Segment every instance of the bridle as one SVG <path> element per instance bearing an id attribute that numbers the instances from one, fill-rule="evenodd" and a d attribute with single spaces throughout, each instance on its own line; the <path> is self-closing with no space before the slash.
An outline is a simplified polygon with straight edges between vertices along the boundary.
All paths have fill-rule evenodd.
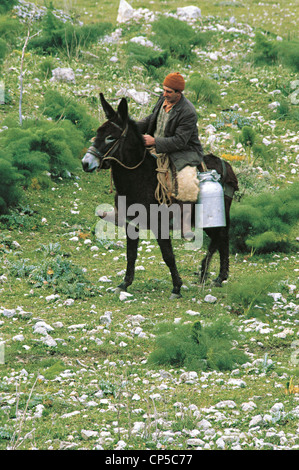
<path id="1" fill-rule="evenodd" d="M 97 169 L 97 171 L 100 171 L 102 167 L 105 160 L 111 160 L 115 161 L 119 164 L 126 169 L 131 170 L 137 169 L 140 165 L 144 162 L 146 154 L 146 148 L 142 159 L 139 163 L 132 167 L 127 166 L 114 156 L 109 154 L 117 149 L 127 136 L 128 127 L 128 123 L 127 123 L 120 136 L 112 145 L 103 156 L 96 147 L 92 145 L 88 148 L 87 152 L 95 156 L 100 161 L 100 165 Z M 120 128 L 118 125 L 110 121 L 116 127 Z"/>

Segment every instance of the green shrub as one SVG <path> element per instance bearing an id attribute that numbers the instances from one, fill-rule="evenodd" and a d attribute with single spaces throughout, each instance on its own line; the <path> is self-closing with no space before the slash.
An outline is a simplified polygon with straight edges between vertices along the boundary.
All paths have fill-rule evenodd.
<path id="1" fill-rule="evenodd" d="M 269 40 L 266 36 L 261 33 L 256 33 L 256 41 L 253 50 L 254 60 L 256 64 L 266 64 L 264 63 L 272 64 L 277 62 L 278 58 L 278 41 L 274 40 Z"/>
<path id="2" fill-rule="evenodd" d="M 152 27 L 154 34 L 154 41 L 164 50 L 168 51 L 171 57 L 175 59 L 187 62 L 190 62 L 194 56 L 192 51 L 197 41 L 195 32 L 192 27 L 185 22 L 172 17 L 160 17 L 159 19 L 153 22 Z"/>
<path id="3" fill-rule="evenodd" d="M 86 279 L 82 269 L 71 262 L 70 260 L 66 259 L 62 256 L 59 255 L 54 258 L 53 257 L 47 258 L 38 264 L 31 264 L 29 259 L 16 260 L 8 263 L 9 271 L 12 276 L 27 279 L 30 284 L 37 288 L 43 288 L 50 289 L 56 293 L 75 299 L 89 297 L 94 295 L 94 286 Z"/>
<path id="4" fill-rule="evenodd" d="M 220 90 L 219 85 L 215 81 L 205 77 L 203 77 L 198 73 L 193 73 L 190 77 L 187 83 L 186 88 L 191 91 L 194 95 L 193 102 L 202 102 L 210 104 L 216 104 L 221 101 Z"/>
<path id="5" fill-rule="evenodd" d="M 245 275 L 237 280 L 237 282 L 232 282 L 229 290 L 227 299 L 231 306 L 241 314 L 252 315 L 253 313 L 258 316 L 259 311 L 264 314 L 266 309 L 273 305 L 273 297 L 269 296 L 269 292 L 273 292 L 278 288 L 281 277 L 281 273 L 276 272 L 274 273 L 266 273 L 264 272 L 258 275 L 257 274 Z"/>
<path id="6" fill-rule="evenodd" d="M 283 96 L 281 100 L 280 98 L 279 106 L 277 106 L 276 111 L 277 109 L 277 113 L 275 117 L 278 119 L 285 119 L 289 117 L 290 117 L 290 104 L 288 100 L 285 98 Z"/>
<path id="7" fill-rule="evenodd" d="M 278 47 L 278 58 L 281 63 L 286 66 L 298 72 L 299 70 L 299 41 L 297 40 L 292 40 L 290 41 L 283 41 L 279 42 Z"/>
<path id="8" fill-rule="evenodd" d="M 150 73 L 155 74 L 155 69 L 161 67 L 166 66 L 168 58 L 168 51 L 158 51 L 148 47 L 134 43 L 130 42 L 125 46 L 125 50 L 129 57 L 128 62 L 129 67 L 132 61 L 136 61 L 142 64 Z"/>
<path id="9" fill-rule="evenodd" d="M 52 58 L 50 57 L 45 57 L 45 58 L 39 65 L 40 74 L 42 78 L 42 79 L 46 79 L 52 76 L 52 70 L 55 68 L 55 64 Z"/>
<path id="10" fill-rule="evenodd" d="M 253 250 L 258 253 L 266 253 L 274 251 L 286 251 L 291 249 L 292 243 L 290 236 L 292 228 L 298 223 L 299 217 L 299 203 L 298 199 L 299 183 L 294 183 L 288 187 L 272 192 L 267 191 L 255 196 L 246 196 L 238 203 L 232 204 L 231 215 L 231 233 L 230 240 L 232 251 L 239 252 L 246 252 Z"/>
<path id="11" fill-rule="evenodd" d="M 261 33 L 256 33 L 256 41 L 253 50 L 253 57 L 254 61 L 257 65 L 270 64 L 275 64 L 279 63 L 292 69 L 295 71 L 299 71 L 299 42 L 297 39 L 280 41 L 273 39 L 269 39 Z"/>
<path id="12" fill-rule="evenodd" d="M 97 23 L 89 25 L 80 26 L 69 23 L 65 23 L 54 15 L 51 8 L 49 8 L 41 21 L 42 30 L 41 34 L 31 39 L 28 45 L 28 49 L 37 49 L 44 53 L 49 53 L 49 54 L 57 52 L 57 49 L 64 49 L 66 53 L 70 56 L 77 54 L 80 49 L 86 47 L 99 39 L 109 32 L 112 27 L 110 23 Z"/>
<path id="13" fill-rule="evenodd" d="M 246 125 L 242 127 L 240 138 L 240 142 L 246 147 L 252 147 L 256 139 L 256 135 L 255 130 L 250 126 Z"/>
<path id="14" fill-rule="evenodd" d="M 22 182 L 23 178 L 18 172 L 16 168 L 12 166 L 11 162 L 6 159 L 6 153 L 0 149 L 0 214 L 8 213 L 8 208 L 17 205 L 21 198 L 21 191 L 20 186 Z"/>
<path id="15" fill-rule="evenodd" d="M 2 14 L 12 9 L 18 2 L 18 0 L 1 0 L 0 10 L 0 14 Z"/>
<path id="16" fill-rule="evenodd" d="M 251 161 L 251 151 L 253 146 L 256 139 L 256 135 L 255 130 L 250 126 L 246 125 L 242 127 L 240 137 L 239 136 L 240 141 L 247 151 L 248 155 L 248 159 L 250 163 Z"/>
<path id="17" fill-rule="evenodd" d="M 44 172 L 49 172 L 54 176 L 59 176 L 66 171 L 72 172 L 76 170 L 79 165 L 79 156 L 85 142 L 82 132 L 78 129 L 69 121 L 62 121 L 58 123 L 54 123 L 49 121 L 41 121 L 25 120 L 21 129 L 18 125 L 12 126 L 0 135 L 0 147 L 5 148 L 7 158 L 10 162 L 24 178 L 24 186 L 29 186 L 34 178 L 41 180 Z"/>
<path id="18" fill-rule="evenodd" d="M 7 44 L 5 40 L 1 38 L 0 39 L 0 63 L 1 65 L 1 61 L 4 60 L 5 57 L 7 52 Z"/>
<path id="19" fill-rule="evenodd" d="M 0 38 L 1 38 L 11 45 L 15 45 L 19 36 L 23 31 L 24 30 L 24 26 L 18 19 L 14 18 L 12 18 L 8 15 L 1 15 L 0 13 Z"/>
<path id="20" fill-rule="evenodd" d="M 218 370 L 232 370 L 237 364 L 241 364 L 247 361 L 247 357 L 244 353 L 233 346 L 233 343 L 240 338 L 233 326 L 221 318 L 208 325 L 202 326 L 200 322 L 196 322 L 193 324 L 176 324 L 166 323 L 159 325 L 156 337 L 156 348 L 150 355 L 148 361 L 148 365 L 168 365 L 172 367 L 184 367 L 188 370 L 205 370 L 209 369 Z"/>
<path id="21" fill-rule="evenodd" d="M 83 134 L 87 141 L 88 140 L 95 135 L 96 130 L 98 127 L 98 121 L 89 115 L 83 105 L 79 104 L 76 100 L 63 96 L 58 92 L 54 90 L 49 90 L 45 93 L 44 100 L 44 114 L 54 120 L 59 120 L 63 119 L 68 120 L 74 124 Z"/>

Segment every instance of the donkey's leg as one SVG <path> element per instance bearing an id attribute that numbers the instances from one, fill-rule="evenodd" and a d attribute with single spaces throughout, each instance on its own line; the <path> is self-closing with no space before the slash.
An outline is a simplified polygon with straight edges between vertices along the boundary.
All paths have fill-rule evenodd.
<path id="1" fill-rule="evenodd" d="M 210 242 L 207 253 L 203 260 L 202 260 L 200 272 L 200 283 L 204 283 L 205 282 L 208 275 L 208 271 L 211 260 L 215 252 L 217 251 L 218 247 L 218 228 L 213 228 L 215 229 L 211 229 L 207 230 L 207 233 L 211 239 Z"/>
<path id="2" fill-rule="evenodd" d="M 218 247 L 220 258 L 220 269 L 218 277 L 214 281 L 215 286 L 221 287 L 223 281 L 228 279 L 229 273 L 229 241 L 230 219 L 230 209 L 232 201 L 232 197 L 225 196 L 224 198 L 225 202 L 226 226 L 221 228 L 219 234 L 219 243 Z"/>
<path id="3" fill-rule="evenodd" d="M 130 237 L 127 232 L 127 264 L 126 273 L 124 279 L 120 285 L 115 289 L 115 292 L 126 291 L 127 287 L 131 285 L 134 279 L 135 269 L 135 264 L 137 257 L 137 251 L 139 240 L 139 236 L 133 237 L 135 238 Z"/>
<path id="4" fill-rule="evenodd" d="M 220 258 L 220 269 L 219 274 L 215 280 L 213 281 L 215 285 L 216 286 L 221 287 L 223 281 L 227 279 L 228 279 L 229 271 L 229 238 L 228 229 L 225 227 L 223 227 L 220 233 L 219 242 L 219 247 L 218 247 Z"/>
<path id="5" fill-rule="evenodd" d="M 173 285 L 172 293 L 170 299 L 181 298 L 181 294 L 180 290 L 182 285 L 182 281 L 179 274 L 177 269 L 171 241 L 170 239 L 163 239 L 157 236 L 157 241 L 161 250 L 162 256 L 171 273 Z"/>

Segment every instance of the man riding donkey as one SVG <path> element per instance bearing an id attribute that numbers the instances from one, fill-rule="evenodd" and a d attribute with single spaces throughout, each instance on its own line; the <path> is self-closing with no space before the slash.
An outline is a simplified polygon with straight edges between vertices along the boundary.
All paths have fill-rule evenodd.
<path id="1" fill-rule="evenodd" d="M 172 197 L 180 205 L 182 217 L 182 233 L 185 239 L 191 239 L 195 236 L 191 230 L 191 223 L 192 203 L 197 201 L 199 189 L 197 174 L 197 168 L 203 161 L 203 149 L 198 137 L 197 120 L 197 114 L 193 105 L 183 94 L 185 87 L 185 81 L 182 75 L 176 72 L 166 76 L 163 83 L 163 91 L 150 115 L 137 122 L 138 127 L 143 137 L 145 145 L 151 154 L 157 158 L 157 171 L 158 183 L 156 194 L 157 201 L 161 204 L 171 204 Z M 108 221 L 121 224 L 117 222 L 117 215 L 116 210 L 109 213 L 102 213 L 98 215 Z"/>

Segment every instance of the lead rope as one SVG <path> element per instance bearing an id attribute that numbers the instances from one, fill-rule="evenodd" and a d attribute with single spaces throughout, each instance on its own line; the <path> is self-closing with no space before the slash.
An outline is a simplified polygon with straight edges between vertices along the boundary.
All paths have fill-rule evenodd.
<path id="1" fill-rule="evenodd" d="M 201 163 L 201 164 L 203 168 L 203 171 L 206 172 L 208 171 L 207 167 L 203 159 Z"/>
<path id="2" fill-rule="evenodd" d="M 166 179 L 166 175 L 169 170 L 169 157 L 165 154 L 160 155 L 162 156 L 157 156 L 157 177 L 158 183 L 155 192 L 155 197 L 159 204 L 166 204 L 167 206 L 171 205 L 172 200 L 170 191 L 167 185 Z"/>

